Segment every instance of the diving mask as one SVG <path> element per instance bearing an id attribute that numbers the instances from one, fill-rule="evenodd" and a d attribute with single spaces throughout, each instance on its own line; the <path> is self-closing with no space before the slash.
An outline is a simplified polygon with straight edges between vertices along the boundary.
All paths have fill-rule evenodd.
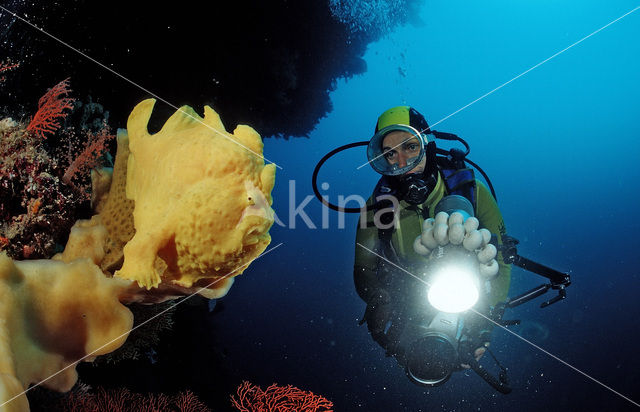
<path id="1" fill-rule="evenodd" d="M 367 148 L 367 155 L 369 162 L 375 171 L 383 175 L 392 176 L 402 175 L 414 169 L 422 160 L 425 156 L 426 137 L 416 129 L 410 126 L 401 124 L 395 124 L 386 127 L 377 132 L 370 141 Z M 385 138 L 393 132 L 403 132 L 404 136 L 398 140 L 394 140 L 394 145 L 390 145 L 389 142 L 384 142 Z"/>

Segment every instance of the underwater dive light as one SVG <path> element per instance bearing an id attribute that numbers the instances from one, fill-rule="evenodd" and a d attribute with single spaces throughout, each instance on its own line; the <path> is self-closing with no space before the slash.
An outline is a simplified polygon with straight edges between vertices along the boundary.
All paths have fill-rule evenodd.
<path id="1" fill-rule="evenodd" d="M 458 313 L 466 311 L 475 305 L 478 300 L 479 296 L 477 285 L 477 277 L 470 271 L 465 268 L 453 264 L 443 269 L 440 273 L 435 275 L 428 292 L 428 299 L 430 304 L 436 309 L 443 312 L 452 313 Z"/>
<path id="2" fill-rule="evenodd" d="M 430 268 L 432 274 L 427 296 L 430 304 L 437 310 L 448 313 L 458 313 L 466 311 L 475 305 L 479 298 L 479 265 L 475 253 L 460 246 L 463 240 L 459 239 L 456 245 L 443 245 L 444 241 L 438 241 L 438 245 L 431 255 Z M 444 197 L 436 206 L 435 212 L 438 219 L 446 217 L 455 213 L 461 215 L 457 218 L 462 223 L 474 214 L 473 207 L 467 199 L 461 196 L 452 195 Z M 451 238 L 453 230 L 449 228 L 446 232 Z"/>
<path id="3" fill-rule="evenodd" d="M 475 254 L 459 247 L 448 245 L 438 249 L 436 254 L 433 258 L 432 265 L 433 275 L 430 281 L 427 296 L 429 303 L 437 310 L 448 313 L 458 313 L 466 311 L 475 305 L 479 298 L 479 266 Z"/>

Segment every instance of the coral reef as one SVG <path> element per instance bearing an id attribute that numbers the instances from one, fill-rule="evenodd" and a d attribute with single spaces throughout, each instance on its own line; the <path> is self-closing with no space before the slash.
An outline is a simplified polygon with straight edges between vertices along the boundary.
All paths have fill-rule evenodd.
<path id="1" fill-rule="evenodd" d="M 169 411 L 174 412 L 208 412 L 211 410 L 190 391 L 181 392 L 175 395 L 157 394 L 140 394 L 132 392 L 125 388 L 107 390 L 100 387 L 96 392 L 86 388 L 81 388 L 72 392 L 60 402 L 60 409 L 69 412 L 97 412 L 101 411 L 118 412 L 136 411 L 143 412 Z"/>
<path id="2" fill-rule="evenodd" d="M 275 384 L 270 385 L 265 391 L 258 386 L 247 381 L 244 381 L 237 389 L 237 398 L 231 395 L 231 404 L 241 412 L 303 412 L 332 411 L 333 403 L 324 397 L 315 394 L 309 391 L 305 391 L 291 385 L 283 386 L 279 386 Z"/>
<path id="3" fill-rule="evenodd" d="M 112 1 L 110 7 L 96 8 L 94 2 L 87 0 L 59 0 L 48 4 L 46 11 L 38 3 L 14 1 L 12 11 L 63 39 L 76 39 L 73 46 L 100 62 L 112 62 L 114 69 L 134 81 L 142 81 L 145 87 L 172 104 L 192 102 L 194 107 L 213 106 L 228 124 L 250 124 L 264 136 L 308 136 L 321 118 L 331 110 L 330 92 L 339 80 L 366 72 L 366 64 L 362 58 L 370 41 L 375 39 L 351 35 L 351 30 L 332 16 L 328 1 L 204 2 L 198 4 L 197 13 L 190 7 L 154 8 L 154 19 L 148 19 L 149 6 L 146 2 Z M 92 96 L 111 111 L 111 124 L 125 124 L 132 104 L 147 97 L 148 93 L 116 78 L 92 62 L 63 47 L 56 47 L 54 53 L 38 32 L 27 30 L 9 14 L 0 14 L 0 49 L 8 57 L 18 59 L 28 55 L 31 67 L 47 68 L 34 76 L 15 77 L 15 85 L 35 100 L 44 86 L 67 75 L 70 65 L 89 80 L 75 88 L 80 98 Z M 229 40 L 230 25 L 224 20 L 212 24 L 211 16 L 238 16 L 238 29 Z M 15 107 L 17 99 L 0 94 L 0 113 L 3 106 Z M 167 118 L 174 110 L 168 105 L 158 105 L 159 119 Z M 379 30 L 384 34 L 388 33 L 388 25 Z M 118 21 L 118 30 L 113 30 L 113 21 Z M 405 5 L 423 0 L 406 0 Z M 404 22 L 395 20 L 393 28 Z M 128 17 L 122 18 L 123 9 Z"/>
<path id="4" fill-rule="evenodd" d="M 4 250 L 14 259 L 48 258 L 55 252 L 56 248 L 65 243 L 72 224 L 86 207 L 89 195 L 87 178 L 72 183 L 71 179 L 79 170 L 84 172 L 99 164 L 98 160 L 106 150 L 106 142 L 113 138 L 105 124 L 96 139 L 100 144 L 90 142 L 85 145 L 85 150 L 78 154 L 75 145 L 86 138 L 87 133 L 75 133 L 72 128 L 65 128 L 64 144 L 56 151 L 45 140 L 53 136 L 61 125 L 60 120 L 65 118 L 72 106 L 73 99 L 65 97 L 70 91 L 67 79 L 52 88 L 40 99 L 39 108 L 27 126 L 8 118 L 0 120 L 0 211 L 0 250 Z M 61 156 L 60 151 L 66 152 L 66 156 Z"/>
<path id="5" fill-rule="evenodd" d="M 418 23 L 417 17 L 419 3 L 411 0 L 327 0 L 332 16 L 347 26 L 353 34 L 367 33 L 371 37 L 378 37 L 393 31 L 395 27 L 400 23 L 413 20 L 414 24 Z"/>
<path id="6" fill-rule="evenodd" d="M 231 134 L 227 133 L 216 113 L 206 106 L 203 120 L 188 106 L 181 108 L 157 135 L 149 135 L 145 129 L 154 103 L 148 99 L 135 108 L 128 124 L 131 136 L 125 131 L 119 131 L 117 152 L 113 171 L 102 169 L 92 171 L 92 205 L 98 213 L 87 219 L 80 219 L 71 227 L 64 250 L 49 260 L 14 261 L 4 251 L 0 256 L 0 400 L 7 410 L 28 410 L 24 391 L 33 382 L 58 391 L 68 391 L 77 380 L 75 364 L 114 351 L 123 344 L 133 326 L 133 315 L 125 305 L 136 302 L 155 303 L 197 292 L 208 298 L 224 295 L 237 275 L 266 248 L 270 240 L 268 231 L 274 221 L 270 195 L 274 182 L 275 165 L 263 165 L 261 137 L 248 126 L 240 126 Z M 47 197 L 29 198 L 32 192 L 41 194 L 46 187 L 56 199 L 66 190 L 76 195 L 75 202 L 86 201 L 88 192 L 74 177 L 84 177 L 106 148 L 107 133 L 91 135 L 80 154 L 66 163 L 66 175 L 61 173 L 59 158 L 46 153 L 43 135 L 54 132 L 69 103 L 66 99 L 67 82 L 63 81 L 40 101 L 45 114 L 33 116 L 45 126 L 28 128 L 10 120 L 4 120 L 2 176 L 11 199 L 22 198 L 28 219 L 16 219 L 11 204 L 3 196 L 2 214 L 29 233 L 24 222 L 35 221 L 47 204 Z M 17 191 L 12 179 L 48 164 L 57 174 L 46 185 L 40 182 L 27 192 Z M 28 247 L 29 236 L 11 236 L 10 225 L 3 224 L 2 248 L 20 243 Z M 146 346 L 137 340 L 121 354 L 137 354 L 148 349 L 153 342 L 147 338 Z M 157 315 L 143 310 L 153 320 Z M 147 269 L 154 277 L 145 279 Z M 156 336 L 162 328 L 154 329 Z"/>
<path id="7" fill-rule="evenodd" d="M 149 135 L 146 128 L 153 106 L 153 100 L 142 101 L 131 114 L 128 131 L 120 130 L 113 169 L 101 167 L 107 156 L 112 135 L 105 121 L 97 122 L 96 113 L 103 114 L 102 106 L 88 102 L 81 116 L 92 123 L 77 129 L 67 124 L 71 110 L 83 106 L 71 99 L 68 78 L 54 86 L 39 99 L 37 112 L 25 124 L 8 118 L 0 120 L 0 361 L 0 409 L 21 411 L 30 409 L 24 392 L 33 383 L 58 391 L 69 391 L 77 380 L 76 363 L 94 360 L 97 356 L 115 352 L 105 362 L 133 359 L 151 351 L 162 331 L 172 327 L 172 304 L 140 305 L 135 302 L 156 303 L 197 292 L 208 298 L 224 296 L 233 280 L 270 242 L 268 231 L 274 221 L 270 195 L 274 182 L 275 165 L 263 165 L 261 137 L 250 127 L 239 125 L 233 134 L 227 133 L 217 114 L 207 106 L 203 120 L 188 105 L 180 109 L 156 135 Z M 118 409 L 114 399 L 138 402 L 142 411 L 175 406 L 176 410 L 205 410 L 190 393 L 172 398 L 160 395 L 144 399 L 122 391 L 110 394 L 110 403 L 94 394 L 74 403 L 82 407 Z M 117 352 L 131 332 L 135 313 L 137 329 L 130 343 Z M 0 63 L 0 75 L 18 66 L 12 63 Z M 90 215 L 89 200 L 95 214 L 89 219 L 78 219 Z M 151 277 L 142 276 L 148 269 Z"/>

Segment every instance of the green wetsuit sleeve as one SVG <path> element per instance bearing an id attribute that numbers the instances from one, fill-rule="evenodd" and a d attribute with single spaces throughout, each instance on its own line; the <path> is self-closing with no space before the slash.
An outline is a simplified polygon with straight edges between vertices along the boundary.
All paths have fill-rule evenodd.
<path id="1" fill-rule="evenodd" d="M 481 182 L 476 180 L 477 217 L 481 226 L 487 229 L 493 234 L 497 235 L 499 244 L 502 244 L 502 236 L 506 235 L 506 227 L 502 215 L 494 198 L 486 186 Z M 491 286 L 490 305 L 494 305 L 499 302 L 504 301 L 507 297 L 509 289 L 511 272 L 511 265 L 505 264 L 501 253 L 498 253 L 499 274 L 494 279 L 490 281 Z"/>

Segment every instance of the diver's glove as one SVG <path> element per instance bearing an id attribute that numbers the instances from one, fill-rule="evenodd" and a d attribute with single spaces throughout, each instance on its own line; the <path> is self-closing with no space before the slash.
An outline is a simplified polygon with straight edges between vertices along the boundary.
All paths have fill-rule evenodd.
<path id="1" fill-rule="evenodd" d="M 469 217 L 465 220 L 461 213 L 455 212 L 449 215 L 445 212 L 440 212 L 433 218 L 426 219 L 423 224 L 422 233 L 415 240 L 413 246 L 415 252 L 424 256 L 429 256 L 433 250 L 448 245 L 458 246 L 476 254 L 479 262 L 480 274 L 487 279 L 492 279 L 498 274 L 499 268 L 497 261 L 497 248 L 491 243 L 492 233 L 486 229 L 478 229 L 479 225 L 478 219 L 474 217 Z"/>

